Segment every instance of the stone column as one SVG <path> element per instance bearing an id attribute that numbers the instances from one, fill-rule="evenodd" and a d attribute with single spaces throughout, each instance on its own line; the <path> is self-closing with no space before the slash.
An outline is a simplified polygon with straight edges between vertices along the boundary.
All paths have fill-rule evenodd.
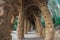
<path id="1" fill-rule="evenodd" d="M 29 23 L 29 31 L 31 31 L 31 23 Z"/>
<path id="2" fill-rule="evenodd" d="M 23 40 L 24 34 L 24 20 L 22 15 L 19 15 L 18 21 L 18 25 L 17 30 L 19 40 Z"/>
<path id="3" fill-rule="evenodd" d="M 36 21 L 35 21 L 36 33 L 37 34 L 38 34 L 38 30 L 37 26 Z"/>
<path id="4" fill-rule="evenodd" d="M 15 17 L 16 16 L 12 15 L 11 22 L 12 25 L 14 22 Z"/>
<path id="5" fill-rule="evenodd" d="M 47 5 L 41 5 L 43 6 L 39 5 L 41 6 L 42 16 L 44 17 L 46 29 L 45 27 L 45 40 L 54 40 L 54 25 L 52 19 L 52 18 L 48 9 Z"/>
<path id="6" fill-rule="evenodd" d="M 24 34 L 24 18 L 23 13 L 22 9 L 23 11 L 22 7 L 23 8 L 22 4 L 22 0 L 18 0 L 20 5 L 17 7 L 18 9 L 19 14 L 18 19 L 18 24 L 17 31 L 19 40 L 23 40 Z"/>
<path id="7" fill-rule="evenodd" d="M 13 30 L 13 24 L 16 17 L 12 14 L 9 12 L 7 16 L 8 19 L 10 23 L 10 27 L 12 33 Z M 12 15 L 13 15 L 13 16 L 12 17 Z"/>
<path id="8" fill-rule="evenodd" d="M 11 31 L 13 31 L 13 27 L 14 21 L 16 17 L 13 15 L 12 14 L 11 21 Z"/>
<path id="9" fill-rule="evenodd" d="M 39 36 L 42 37 L 42 25 L 40 19 L 40 17 L 39 17 L 35 15 L 34 15 L 36 19 L 36 23 L 35 26 L 36 24 L 36 29 Z"/>
<path id="10" fill-rule="evenodd" d="M 24 34 L 27 34 L 27 21 L 28 20 L 24 19 Z"/>
<path id="11" fill-rule="evenodd" d="M 30 30 L 30 24 L 28 20 L 27 22 L 27 32 L 31 31 Z"/>

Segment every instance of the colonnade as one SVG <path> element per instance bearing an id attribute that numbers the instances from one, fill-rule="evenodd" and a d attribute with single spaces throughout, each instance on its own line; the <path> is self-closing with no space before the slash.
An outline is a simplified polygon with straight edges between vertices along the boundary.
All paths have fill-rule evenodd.
<path id="1" fill-rule="evenodd" d="M 3 0 L 0 3 L 1 6 L 0 7 L 1 12 L 0 12 L 0 40 L 12 40 L 11 33 L 13 30 L 12 30 L 12 25 L 15 18 L 17 16 L 16 14 L 18 14 L 18 26 L 17 26 L 17 32 L 18 34 L 17 33 L 19 40 L 23 40 L 24 37 L 24 34 L 27 34 L 27 32 L 29 32 L 31 30 L 31 27 L 32 25 L 30 24 L 29 20 L 27 20 L 26 18 L 24 18 L 25 16 L 24 16 L 24 12 L 25 10 L 28 10 L 28 8 L 24 10 L 23 10 L 24 6 L 26 7 L 26 5 L 23 4 L 23 0 L 17 0 L 17 1 L 16 0 L 14 6 L 12 6 L 14 2 L 12 1 L 12 3 L 9 3 L 10 2 L 4 1 Z M 44 1 L 44 0 L 38 0 L 36 2 L 34 1 L 31 2 L 31 4 L 27 2 L 27 4 L 29 4 L 29 5 L 27 5 L 27 7 L 28 7 L 33 5 L 31 5 L 32 4 L 35 5 L 35 6 L 38 5 L 39 10 L 41 10 L 41 16 L 43 16 L 45 22 L 45 26 L 46 26 L 45 29 L 43 27 L 41 23 L 41 20 L 39 16 L 36 16 L 37 13 L 35 14 L 32 13 L 32 15 L 36 18 L 34 20 L 36 20 L 34 21 L 35 22 L 36 31 L 39 36 L 41 36 L 41 37 L 44 36 L 45 37 L 45 40 L 54 40 L 54 25 L 50 13 L 47 6 L 47 2 L 48 2 L 48 0 L 46 0 Z M 31 11 L 26 14 L 29 14 L 27 17 L 29 17 L 30 14 L 29 13 L 31 13 Z M 17 13 L 14 11 L 15 10 L 14 7 L 16 8 L 17 11 Z M 40 14 L 39 12 L 38 14 Z M 16 14 L 13 13 L 16 13 Z M 36 2 L 38 2 L 36 3 Z M 27 0 L 26 0 L 27 1 Z M 3 4 L 3 5 L 2 5 Z M 24 5 L 24 6 L 23 5 Z M 30 9 L 29 9 L 30 10 Z M 37 10 L 37 9 L 36 9 Z M 27 12 L 27 11 L 26 11 Z M 32 11 L 33 12 L 33 11 Z M 12 16 L 13 15 L 13 16 Z"/>

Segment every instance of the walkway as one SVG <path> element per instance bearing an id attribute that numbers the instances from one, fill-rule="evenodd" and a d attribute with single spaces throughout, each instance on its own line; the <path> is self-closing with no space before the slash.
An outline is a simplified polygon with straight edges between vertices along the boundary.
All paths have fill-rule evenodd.
<path id="1" fill-rule="evenodd" d="M 30 31 L 32 32 L 27 32 L 29 33 L 24 35 L 24 40 L 44 40 L 41 38 L 39 38 L 39 36 L 35 34 L 35 31 Z M 17 33 L 18 32 L 14 31 L 12 33 L 12 40 L 18 40 Z"/>

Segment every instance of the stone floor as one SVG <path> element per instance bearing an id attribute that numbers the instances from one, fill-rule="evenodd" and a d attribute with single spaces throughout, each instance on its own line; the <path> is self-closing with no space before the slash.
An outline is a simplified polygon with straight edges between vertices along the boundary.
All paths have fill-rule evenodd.
<path id="1" fill-rule="evenodd" d="M 24 34 L 24 39 L 22 40 L 43 40 L 43 38 L 40 38 L 39 35 L 38 36 L 34 30 L 30 32 L 27 33 L 29 34 Z M 55 30 L 55 36 L 54 40 L 60 40 L 60 30 Z M 14 31 L 10 34 L 12 35 L 12 40 L 18 40 L 17 33 L 18 32 Z"/>
<path id="2" fill-rule="evenodd" d="M 39 38 L 39 36 L 35 34 L 35 31 L 30 31 L 32 32 L 27 32 L 29 33 L 24 35 L 24 39 L 22 40 L 43 40 L 43 38 Z M 16 31 L 13 31 L 11 35 L 12 35 L 12 40 L 18 40 L 17 33 Z"/>

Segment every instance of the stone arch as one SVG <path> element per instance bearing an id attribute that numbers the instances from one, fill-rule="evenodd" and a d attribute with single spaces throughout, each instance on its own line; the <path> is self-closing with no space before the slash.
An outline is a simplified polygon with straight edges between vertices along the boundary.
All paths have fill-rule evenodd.
<path id="1" fill-rule="evenodd" d="M 34 5 L 31 5 L 30 7 L 27 7 L 27 10 L 24 11 L 27 11 L 27 14 L 26 15 L 29 15 L 31 17 L 30 15 L 33 15 L 35 20 L 34 20 L 36 22 L 36 19 L 38 21 L 35 25 L 37 24 L 37 26 L 39 29 L 38 29 L 38 33 L 39 35 L 42 36 L 42 29 L 43 29 L 41 22 L 40 21 L 41 12 L 39 8 L 40 8 Z M 37 19 L 37 18 L 39 18 Z M 39 23 L 37 24 L 37 23 Z M 38 25 L 39 24 L 39 25 Z"/>
<path id="2" fill-rule="evenodd" d="M 3 34 L 1 33 L 2 35 L 0 35 L 1 38 L 0 40 L 11 40 L 11 35 L 10 35 L 11 31 L 10 30 L 12 30 L 10 29 L 11 13 L 14 13 L 14 12 L 16 9 L 14 9 L 14 7 L 17 7 L 17 10 L 19 11 L 19 18 L 21 18 L 19 19 L 19 25 L 18 25 L 19 27 L 18 27 L 18 33 L 19 33 L 19 35 L 18 34 L 19 38 L 22 38 L 23 37 L 23 33 L 22 34 L 23 30 L 21 30 L 21 26 L 22 26 L 24 20 L 23 19 L 25 18 L 22 15 L 23 13 L 22 13 L 23 11 L 22 11 L 22 8 L 23 6 L 22 6 L 22 0 L 17 1 L 17 3 L 14 3 L 14 7 L 11 4 L 10 5 L 8 1 L 5 0 L 3 0 L 6 1 L 4 6 L 4 10 L 3 10 L 5 14 L 3 14 L 3 16 L 1 16 L 2 18 L 1 19 L 3 19 L 4 18 L 4 22 L 2 23 L 2 25 L 0 25 L 1 26 L 1 29 L 0 29 L 1 31 L 0 32 L 5 32 L 5 33 L 3 33 Z M 47 1 L 45 0 L 45 2 L 44 2 L 44 0 L 43 1 L 42 0 L 39 1 L 43 3 L 39 4 L 40 5 L 40 9 L 42 11 L 42 14 L 44 17 L 45 18 L 45 23 L 46 23 L 46 39 L 45 40 L 53 40 L 53 37 L 54 35 L 53 34 L 54 34 L 54 26 L 52 20 L 51 20 L 51 15 L 49 14 L 50 12 L 48 11 L 48 7 L 47 7 L 45 2 Z M 38 20 L 39 22 L 35 23 L 40 25 L 37 25 L 38 27 L 40 29 L 40 26 L 41 26 L 39 23 L 41 22 L 39 21 L 39 16 L 38 15 L 34 15 L 35 13 L 37 14 L 37 12 L 34 13 L 33 11 L 35 10 L 32 10 L 33 8 L 31 9 L 30 10 L 29 9 L 27 10 L 28 12 L 27 13 L 29 13 L 30 12 L 33 13 L 34 16 L 35 16 L 36 19 L 35 20 Z M 34 5 L 34 6 L 39 7 L 36 4 L 29 4 L 29 6 L 27 5 L 28 8 L 31 7 L 31 5 Z M 39 30 L 39 34 L 41 35 L 40 33 L 41 33 L 41 30 Z M 29 14 L 29 15 L 32 15 L 32 14 Z M 15 4 L 17 5 L 15 6 Z M 14 14 L 16 16 L 16 14 Z M 2 20 L 0 20 L 1 22 Z M 20 24 L 20 22 L 22 23 Z M 21 31 L 20 33 L 19 31 Z M 1 6 L 1 3 L 0 6 Z M 9 8 L 11 8 L 9 9 Z M 23 27 L 22 28 L 23 29 Z M 16 1 L 15 2 L 16 2 Z M 11 7 L 12 7 L 12 8 Z M 21 7 L 21 8 L 20 8 Z M 13 9 L 12 9 L 13 8 Z M 35 9 L 35 8 L 34 8 Z M 29 10 L 29 11 L 28 10 Z M 32 11 L 31 10 L 32 10 Z M 13 11 L 13 12 L 12 11 Z M 28 14 L 27 14 L 28 15 Z M 48 16 L 48 17 L 47 17 Z M 22 20 L 21 19 L 22 19 Z M 8 24 L 8 25 L 7 25 Z M 5 30 L 6 29 L 6 30 Z M 3 35 L 3 36 L 2 35 Z M 22 35 L 22 36 L 21 35 Z M 1 37 L 2 36 L 2 37 Z M 4 38 L 4 39 L 3 39 Z"/>
<path id="3" fill-rule="evenodd" d="M 54 25 L 52 19 L 50 12 L 46 3 L 44 4 L 45 3 L 40 3 L 44 5 L 40 5 L 40 10 L 42 11 L 42 15 L 44 19 L 45 23 L 45 40 L 54 40 Z"/>

